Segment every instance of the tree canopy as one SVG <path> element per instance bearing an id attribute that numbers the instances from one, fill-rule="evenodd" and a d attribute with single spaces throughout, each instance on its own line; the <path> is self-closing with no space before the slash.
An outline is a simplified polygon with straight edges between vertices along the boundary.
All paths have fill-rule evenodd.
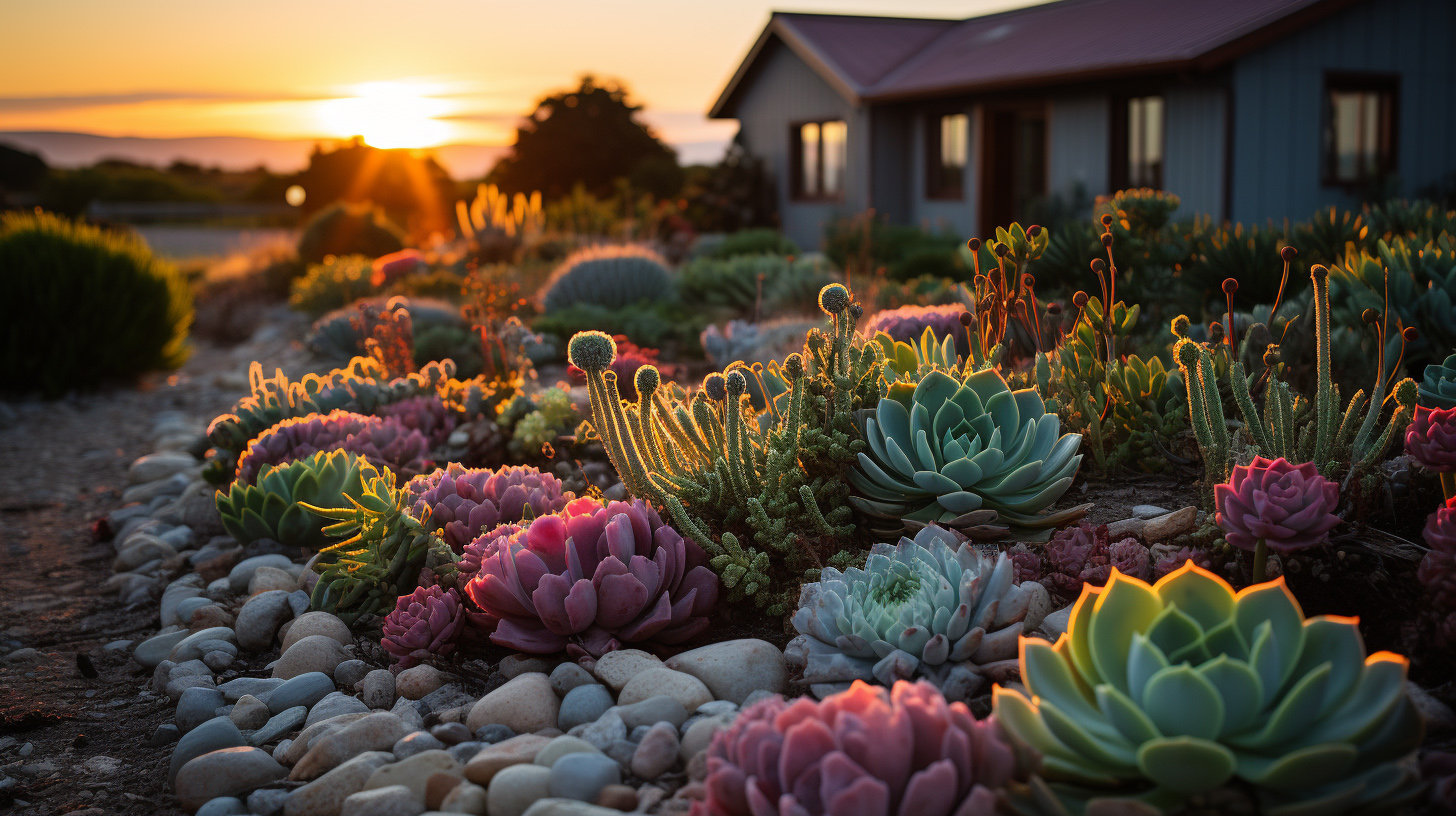
<path id="1" fill-rule="evenodd" d="M 600 199 L 614 196 L 620 179 L 626 179 L 635 188 L 664 198 L 676 195 L 682 187 L 683 176 L 674 151 L 635 117 L 643 108 L 631 101 L 628 89 L 618 81 L 598 82 L 594 76 L 584 75 L 576 89 L 554 93 L 539 100 L 534 113 L 518 127 L 516 141 L 510 153 L 498 162 L 486 179 L 508 193 L 539 191 L 548 202 L 568 195 L 578 184 Z"/>

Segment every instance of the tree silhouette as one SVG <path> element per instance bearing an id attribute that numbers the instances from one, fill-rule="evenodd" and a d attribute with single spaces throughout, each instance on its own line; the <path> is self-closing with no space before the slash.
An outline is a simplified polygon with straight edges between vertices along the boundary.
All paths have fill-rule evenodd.
<path id="1" fill-rule="evenodd" d="M 599 84 L 592 75 L 584 75 L 575 90 L 558 92 L 540 99 L 533 114 L 517 128 L 517 139 L 510 153 L 498 162 L 486 179 L 510 194 L 539 190 L 548 202 L 566 196 L 579 184 L 598 199 L 615 196 L 618 179 L 629 179 L 635 188 L 663 197 L 673 196 L 681 189 L 683 176 L 674 151 L 634 117 L 643 108 L 631 102 L 628 89 L 617 80 Z"/>
<path id="2" fill-rule="evenodd" d="M 336 202 L 370 203 L 381 208 L 397 223 L 406 225 L 411 234 L 423 236 L 435 231 L 450 231 L 454 225 L 454 202 L 458 196 L 453 181 L 431 155 L 403 149 L 384 150 L 372 147 L 355 138 L 328 150 L 316 145 L 308 166 L 304 171 L 282 180 L 283 185 L 300 184 L 308 194 L 300 213 L 308 216 Z"/>

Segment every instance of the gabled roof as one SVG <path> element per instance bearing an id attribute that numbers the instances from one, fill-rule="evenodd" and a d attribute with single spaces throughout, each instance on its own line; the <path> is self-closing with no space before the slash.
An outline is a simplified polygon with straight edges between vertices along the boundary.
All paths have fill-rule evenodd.
<path id="1" fill-rule="evenodd" d="M 917 98 L 1108 76 L 1126 76 L 1175 70 L 1206 71 L 1351 4 L 1354 0 L 1061 0 L 1016 10 L 962 20 L 848 16 L 776 12 L 710 111 L 710 117 L 728 117 L 738 90 L 767 44 L 774 39 L 782 41 L 851 102 Z"/>

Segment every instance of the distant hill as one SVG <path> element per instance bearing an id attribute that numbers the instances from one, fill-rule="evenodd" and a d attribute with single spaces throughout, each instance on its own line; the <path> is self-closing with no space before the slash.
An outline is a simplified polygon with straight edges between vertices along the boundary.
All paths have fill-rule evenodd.
<path id="1" fill-rule="evenodd" d="M 0 131 L 0 142 L 39 154 L 51 165 L 65 167 L 87 166 L 105 158 L 122 158 L 141 163 L 163 166 L 180 159 L 206 166 L 218 166 L 230 170 L 244 170 L 264 165 L 273 172 L 286 173 L 303 169 L 315 144 L 329 139 L 303 139 L 283 140 L 228 136 L 172 138 L 114 137 L 72 132 L 30 131 Z M 482 177 L 509 147 L 459 144 L 431 148 L 439 161 L 457 180 Z"/>

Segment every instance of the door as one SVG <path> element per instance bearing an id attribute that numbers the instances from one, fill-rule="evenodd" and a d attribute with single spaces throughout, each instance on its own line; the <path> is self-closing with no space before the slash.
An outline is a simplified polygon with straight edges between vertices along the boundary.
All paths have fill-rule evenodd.
<path id="1" fill-rule="evenodd" d="M 982 155 L 980 205 L 982 237 L 989 239 L 997 226 L 1004 227 L 1026 218 L 1030 204 L 1046 195 L 1047 118 L 1045 104 L 986 106 L 983 120 L 984 144 Z"/>

